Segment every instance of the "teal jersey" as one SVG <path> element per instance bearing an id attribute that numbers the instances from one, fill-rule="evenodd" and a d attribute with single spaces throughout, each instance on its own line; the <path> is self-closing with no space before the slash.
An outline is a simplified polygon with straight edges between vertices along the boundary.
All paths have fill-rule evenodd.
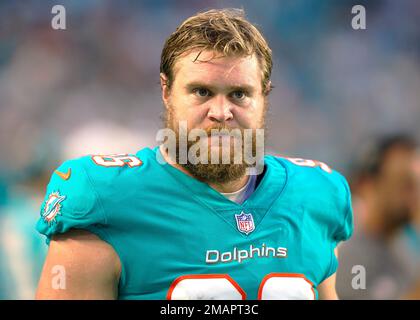
<path id="1" fill-rule="evenodd" d="M 349 187 L 344 177 L 323 164 L 309 160 L 285 158 L 265 155 L 264 174 L 254 193 L 242 204 L 232 202 L 214 189 L 168 164 L 161 164 L 157 159 L 160 154 L 159 148 L 144 148 L 135 155 L 89 156 L 64 162 L 53 175 L 47 189 L 45 200 L 41 208 L 41 216 L 36 227 L 39 232 L 47 236 L 47 243 L 54 234 L 63 233 L 72 228 L 85 229 L 95 234 L 112 246 L 120 259 L 122 267 L 119 288 L 119 299 L 318 299 L 317 285 L 336 272 L 338 263 L 334 253 L 337 243 L 349 238 L 353 230 L 353 220 Z"/>

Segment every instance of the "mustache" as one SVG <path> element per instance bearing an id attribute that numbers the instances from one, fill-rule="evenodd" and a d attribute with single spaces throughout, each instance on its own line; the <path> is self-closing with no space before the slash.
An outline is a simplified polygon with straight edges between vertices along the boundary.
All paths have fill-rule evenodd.
<path id="1" fill-rule="evenodd" d="M 233 136 L 236 136 L 236 134 L 234 134 L 238 132 L 243 133 L 245 129 L 241 128 L 234 127 L 230 127 L 225 125 L 215 125 L 217 126 L 213 126 L 206 128 L 202 128 L 206 133 L 209 136 L 218 132 L 219 132 L 223 135 L 226 133 L 228 133 Z"/>

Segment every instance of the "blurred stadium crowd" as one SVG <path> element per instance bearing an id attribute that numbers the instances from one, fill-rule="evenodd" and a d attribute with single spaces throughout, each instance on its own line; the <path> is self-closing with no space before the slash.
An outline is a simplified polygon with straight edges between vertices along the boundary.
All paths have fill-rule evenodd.
<path id="1" fill-rule="evenodd" d="M 158 79 L 161 48 L 165 40 L 181 21 L 193 14 L 210 8 L 243 7 L 250 21 L 259 26 L 271 45 L 274 57 L 273 85 L 267 122 L 268 132 L 267 151 L 323 161 L 345 174 L 352 184 L 356 227 L 354 238 L 342 247 L 338 287 L 340 297 L 354 299 L 420 298 L 420 261 L 419 156 L 415 143 L 420 137 L 420 2 L 414 0 L 348 1 L 289 0 L 255 1 L 172 1 L 168 0 L 132 1 L 92 1 L 75 0 L 59 2 L 66 7 L 67 30 L 58 31 L 51 28 L 51 9 L 56 1 L 0 1 L 0 299 L 32 299 L 46 250 L 45 242 L 34 230 L 46 184 L 52 172 L 63 160 L 90 153 L 135 152 L 142 147 L 155 145 L 155 135 L 162 126 L 161 115 L 163 110 Z M 351 29 L 351 7 L 356 4 L 364 4 L 367 12 L 367 30 Z M 355 290 L 351 286 L 353 265 L 365 265 L 367 278 L 366 289 Z M 385 137 L 403 131 L 407 136 Z"/>

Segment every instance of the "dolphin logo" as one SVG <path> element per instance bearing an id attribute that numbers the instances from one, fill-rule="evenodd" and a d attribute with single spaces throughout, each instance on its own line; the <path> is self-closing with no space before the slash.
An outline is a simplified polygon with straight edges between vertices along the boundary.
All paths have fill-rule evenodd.
<path id="1" fill-rule="evenodd" d="M 58 213 L 59 214 L 60 214 L 61 206 L 62 208 L 61 202 L 65 200 L 66 198 L 65 196 L 61 196 L 58 192 L 54 192 L 49 195 L 49 196 L 46 202 L 45 203 L 43 210 L 42 215 L 45 221 L 49 223 L 54 220 Z"/>

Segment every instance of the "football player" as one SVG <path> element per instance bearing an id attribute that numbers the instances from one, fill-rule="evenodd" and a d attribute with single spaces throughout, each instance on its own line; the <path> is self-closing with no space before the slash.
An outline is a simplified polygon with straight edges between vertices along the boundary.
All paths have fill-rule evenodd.
<path id="1" fill-rule="evenodd" d="M 259 31 L 245 19 L 242 10 L 224 10 L 202 12 L 185 20 L 167 40 L 162 51 L 160 75 L 163 102 L 166 109 L 166 127 L 176 134 L 176 152 L 172 154 L 166 145 L 143 149 L 132 155 L 94 155 L 64 162 L 54 173 L 48 186 L 37 227 L 38 231 L 46 236 L 49 249 L 37 292 L 37 299 L 336 299 L 335 278 L 338 262 L 335 250 L 338 243 L 349 238 L 353 229 L 352 211 L 349 187 L 344 177 L 321 162 L 265 155 L 262 170 L 251 175 L 247 161 L 224 163 L 181 161 L 181 147 L 185 144 L 189 155 L 196 146 L 190 138 L 182 143 L 181 123 L 185 123 L 188 136 L 200 128 L 208 133 L 216 129 L 238 129 L 243 143 L 245 130 L 251 130 L 256 138 L 257 129 L 263 129 L 268 97 L 271 87 L 272 54 L 269 46 Z M 224 150 L 214 139 L 203 139 L 209 144 L 208 155 Z M 238 141 L 228 137 L 227 150 Z M 254 138 L 251 149 L 255 152 L 259 148 Z M 222 141 L 227 135 L 220 135 Z"/>

